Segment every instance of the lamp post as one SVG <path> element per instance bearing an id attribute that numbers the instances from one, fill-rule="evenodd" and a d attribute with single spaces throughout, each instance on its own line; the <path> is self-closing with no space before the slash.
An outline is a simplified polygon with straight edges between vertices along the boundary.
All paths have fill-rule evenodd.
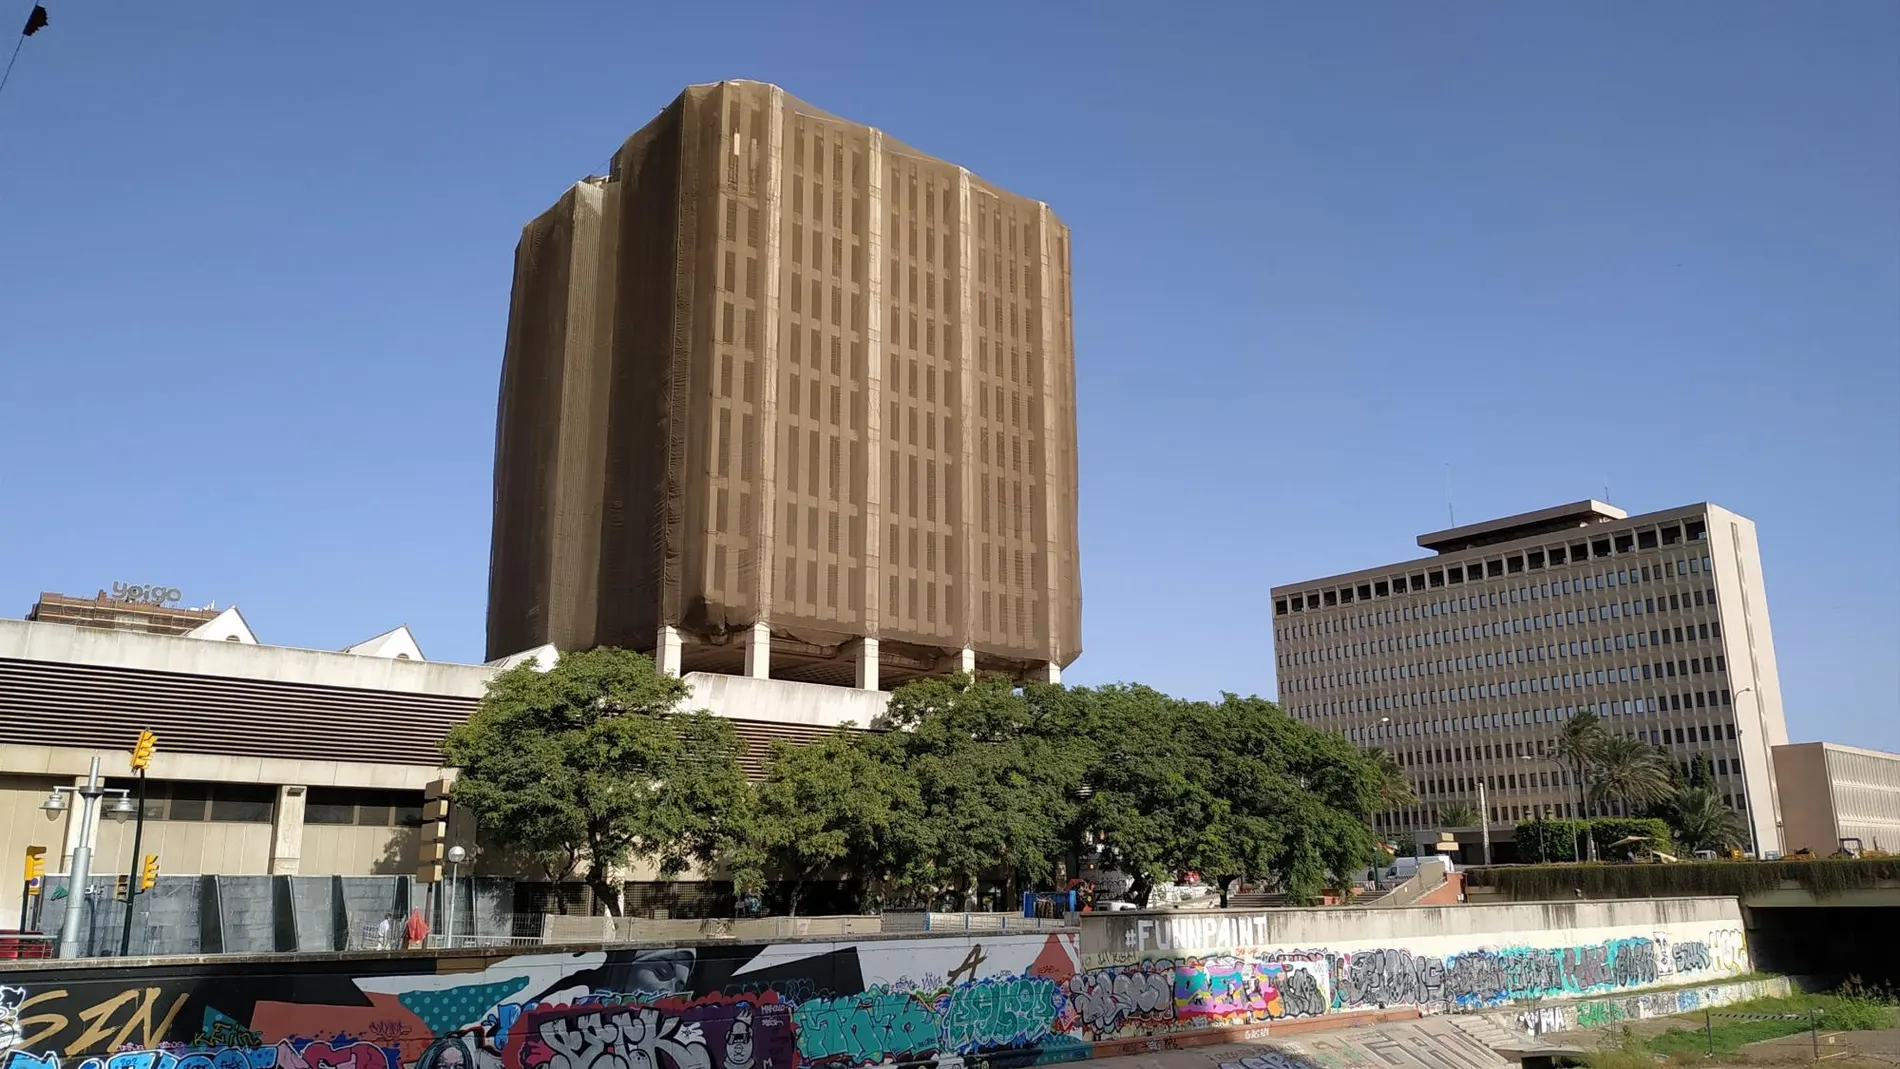
<path id="1" fill-rule="evenodd" d="M 448 948 L 453 949 L 453 930 L 457 905 L 455 895 L 457 867 L 467 859 L 467 851 L 458 844 L 448 849 L 446 856 L 449 866 L 449 877 L 447 885 L 447 901 L 445 905 L 445 938 Z"/>
<path id="2" fill-rule="evenodd" d="M 56 820 L 69 809 L 67 792 L 81 797 L 79 835 L 69 868 L 68 885 L 68 903 L 57 944 L 56 955 L 63 958 L 77 956 L 85 901 L 88 891 L 92 850 L 90 844 L 100 800 L 109 795 L 117 795 L 116 800 L 106 810 L 106 815 L 120 823 L 131 816 L 134 806 L 123 789 L 103 787 L 100 775 L 100 758 L 95 755 L 91 759 L 87 781 L 83 786 L 57 786 L 40 807 L 50 820 Z"/>
<path id="3" fill-rule="evenodd" d="M 1489 809 L 1488 811 L 1487 787 L 1485 777 L 1479 775 L 1477 779 L 1478 793 L 1478 806 L 1480 818 L 1483 860 L 1484 864 L 1488 867 L 1492 862 Z"/>

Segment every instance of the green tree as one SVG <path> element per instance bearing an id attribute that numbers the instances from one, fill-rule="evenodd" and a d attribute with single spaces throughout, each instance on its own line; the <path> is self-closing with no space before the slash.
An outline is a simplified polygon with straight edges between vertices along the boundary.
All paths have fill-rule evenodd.
<path id="1" fill-rule="evenodd" d="M 1438 808 L 1438 824 L 1440 828 L 1460 828 L 1477 826 L 1485 821 L 1475 804 L 1467 800 L 1458 800 Z"/>
<path id="2" fill-rule="evenodd" d="M 648 657 L 616 648 L 564 654 L 548 672 L 526 664 L 495 676 L 472 718 L 451 730 L 442 745 L 446 763 L 460 770 L 450 798 L 475 815 L 488 842 L 531 856 L 554 881 L 581 869 L 598 902 L 611 911 L 617 901 L 614 874 L 635 859 L 650 861 L 667 879 L 723 854 L 740 859 L 732 875 L 741 890 L 756 889 L 762 874 L 747 862 L 750 791 L 736 761 L 742 747 L 730 723 L 707 714 L 679 711 L 689 692 L 683 681 L 659 674 Z"/>
<path id="3" fill-rule="evenodd" d="M 1738 815 L 1728 807 L 1715 791 L 1700 787 L 1684 787 L 1668 802 L 1665 812 L 1675 842 L 1683 851 L 1739 849 L 1747 840 L 1747 830 Z"/>
<path id="4" fill-rule="evenodd" d="M 1589 711 L 1580 711 L 1566 720 L 1555 738 L 1550 756 L 1568 772 L 1576 791 L 1578 817 L 1588 817 L 1588 784 L 1601 746 L 1607 736 L 1598 717 Z"/>
<path id="5" fill-rule="evenodd" d="M 844 873 L 857 877 L 861 896 L 879 897 L 890 886 L 903 883 L 918 859 L 921 804 L 916 782 L 899 763 L 891 761 L 883 740 L 842 727 L 830 736 L 802 746 L 775 742 L 767 776 L 759 784 L 747 848 L 756 852 L 756 863 L 792 883 L 789 911 L 796 916 L 805 885 L 828 874 Z"/>
<path id="6" fill-rule="evenodd" d="M 1047 883 L 1067 845 L 1065 831 L 1075 826 L 1079 789 L 1089 763 L 1087 741 L 1068 734 L 1067 704 L 1059 700 L 1031 702 L 1020 687 L 1008 680 L 959 677 L 923 679 L 898 688 L 876 726 L 893 730 L 885 738 L 889 754 L 915 779 L 922 809 L 917 831 L 921 860 L 906 876 L 906 885 L 930 898 L 953 891 L 968 908 L 982 876 L 999 871 L 1015 886 Z"/>
<path id="7" fill-rule="evenodd" d="M 1090 691 L 1070 690 L 1089 709 L 1075 720 L 1094 741 L 1086 781 L 1089 790 L 1078 811 L 1078 838 L 1087 838 L 1100 852 L 1096 862 L 1103 868 L 1130 876 L 1129 898 L 1146 908 L 1154 885 L 1200 868 L 1208 859 L 1213 816 L 1223 803 L 1209 791 L 1211 768 L 1206 736 L 1191 720 L 1188 705 L 1143 686 L 1107 686 Z"/>
<path id="8" fill-rule="evenodd" d="M 1322 889 L 1347 887 L 1353 874 L 1378 857 L 1380 846 L 1369 820 L 1380 804 L 1383 776 L 1376 762 L 1338 735 L 1317 731 L 1288 717 L 1272 702 L 1227 694 L 1219 704 L 1194 706 L 1187 723 L 1204 738 L 1210 771 L 1208 790 L 1217 801 L 1195 869 L 1217 876 L 1224 899 L 1229 882 L 1243 876 L 1271 876 L 1295 903 L 1311 902 Z"/>
<path id="9" fill-rule="evenodd" d="M 1367 758 L 1373 761 L 1380 775 L 1380 796 L 1376 811 L 1388 811 L 1408 808 L 1417 804 L 1418 800 L 1411 781 L 1400 764 L 1395 754 L 1381 747 L 1372 747 L 1365 751 Z"/>
<path id="10" fill-rule="evenodd" d="M 1589 759 L 1591 800 L 1601 805 L 1617 802 L 1625 804 L 1630 812 L 1639 812 L 1669 797 L 1673 791 L 1671 772 L 1674 765 L 1666 752 L 1642 739 L 1605 733 L 1597 742 Z"/>
<path id="11" fill-rule="evenodd" d="M 1715 786 L 1715 775 L 1712 761 L 1706 753 L 1699 752 L 1694 756 L 1686 782 L 1686 786 L 1709 790 Z M 1676 768 L 1671 761 L 1671 769 Z"/>

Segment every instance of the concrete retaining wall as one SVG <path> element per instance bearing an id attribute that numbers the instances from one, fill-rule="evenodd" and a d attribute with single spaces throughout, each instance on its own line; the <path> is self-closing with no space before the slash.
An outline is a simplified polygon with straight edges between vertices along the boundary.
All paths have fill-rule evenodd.
<path id="1" fill-rule="evenodd" d="M 1441 1012 L 1480 1012 L 1565 997 L 1623 996 L 1667 984 L 1712 983 L 1750 968 L 1733 900 L 1649 901 L 1526 906 L 1085 915 L 1080 931 L 844 937 L 764 942 L 705 941 L 631 947 L 206 958 L 94 966 L 51 962 L 0 970 L 0 1069 L 528 1069 L 832 1069 L 879 1065 L 1031 1064 Z"/>
<path id="2" fill-rule="evenodd" d="M 1636 995 L 1584 1000 L 1570 1003 L 1530 1007 L 1511 1013 L 1493 1014 L 1499 1023 L 1527 1036 L 1615 1027 L 1628 1021 L 1673 1016 L 1762 998 L 1785 997 L 1794 990 L 1787 976 L 1672 989 Z"/>

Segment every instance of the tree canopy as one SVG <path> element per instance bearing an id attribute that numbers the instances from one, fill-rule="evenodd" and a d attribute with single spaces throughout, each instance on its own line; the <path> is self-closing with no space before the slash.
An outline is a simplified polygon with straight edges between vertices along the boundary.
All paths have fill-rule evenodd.
<path id="1" fill-rule="evenodd" d="M 602 902 L 613 902 L 613 883 L 631 862 L 646 861 L 667 878 L 716 861 L 731 873 L 738 893 L 758 890 L 767 876 L 786 886 L 793 910 L 812 883 L 844 880 L 869 904 L 972 904 L 980 883 L 1001 882 L 1010 891 L 1057 888 L 1088 864 L 1131 876 L 1138 902 L 1157 884 L 1198 872 L 1223 889 L 1238 877 L 1276 884 L 1297 902 L 1342 885 L 1380 856 L 1369 815 L 1408 796 L 1405 779 L 1391 759 L 1292 720 L 1268 700 L 1227 695 L 1217 702 L 1186 702 L 1137 685 L 1080 688 L 964 676 L 921 680 L 899 688 L 872 731 L 841 730 L 806 745 L 775 744 L 763 780 L 747 785 L 736 761 L 741 747 L 728 721 L 684 710 L 686 684 L 658 674 L 646 657 L 615 649 L 564 655 L 548 673 L 522 666 L 496 677 L 473 719 L 450 734 L 443 751 L 459 772 L 452 799 L 476 813 L 487 841 L 530 857 L 556 882 L 580 871 Z"/>
<path id="2" fill-rule="evenodd" d="M 475 814 L 487 842 L 525 854 L 556 883 L 580 870 L 601 903 L 611 909 L 616 901 L 616 873 L 635 861 L 647 861 L 668 877 L 727 854 L 744 860 L 752 794 L 737 761 L 741 745 L 730 723 L 707 714 L 680 711 L 689 691 L 683 681 L 659 674 L 648 657 L 616 648 L 564 654 L 548 672 L 526 663 L 496 676 L 471 719 L 453 729 L 442 743 L 446 761 L 459 770 L 450 799 Z M 735 880 L 757 883 L 756 872 L 740 870 Z"/>

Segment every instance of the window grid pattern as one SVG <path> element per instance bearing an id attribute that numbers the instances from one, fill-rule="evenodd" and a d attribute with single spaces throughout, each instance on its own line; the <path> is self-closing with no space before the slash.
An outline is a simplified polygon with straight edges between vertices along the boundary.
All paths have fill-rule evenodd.
<path id="1" fill-rule="evenodd" d="M 1493 553 L 1488 559 L 1414 562 L 1381 579 L 1275 596 L 1277 661 L 1282 703 L 1292 716 L 1366 746 L 1390 750 L 1409 775 L 1420 802 L 1412 810 L 1378 814 L 1381 830 L 1394 833 L 1435 828 L 1439 807 L 1455 802 L 1476 804 L 1479 780 L 1484 781 L 1493 822 L 1575 815 L 1577 792 L 1568 772 L 1549 758 L 1560 723 L 1586 709 L 1602 717 L 1610 731 L 1664 746 L 1685 773 L 1698 755 L 1710 759 L 1718 792 L 1736 809 L 1745 805 L 1742 752 L 1707 527 L 1692 520 L 1531 550 Z"/>

